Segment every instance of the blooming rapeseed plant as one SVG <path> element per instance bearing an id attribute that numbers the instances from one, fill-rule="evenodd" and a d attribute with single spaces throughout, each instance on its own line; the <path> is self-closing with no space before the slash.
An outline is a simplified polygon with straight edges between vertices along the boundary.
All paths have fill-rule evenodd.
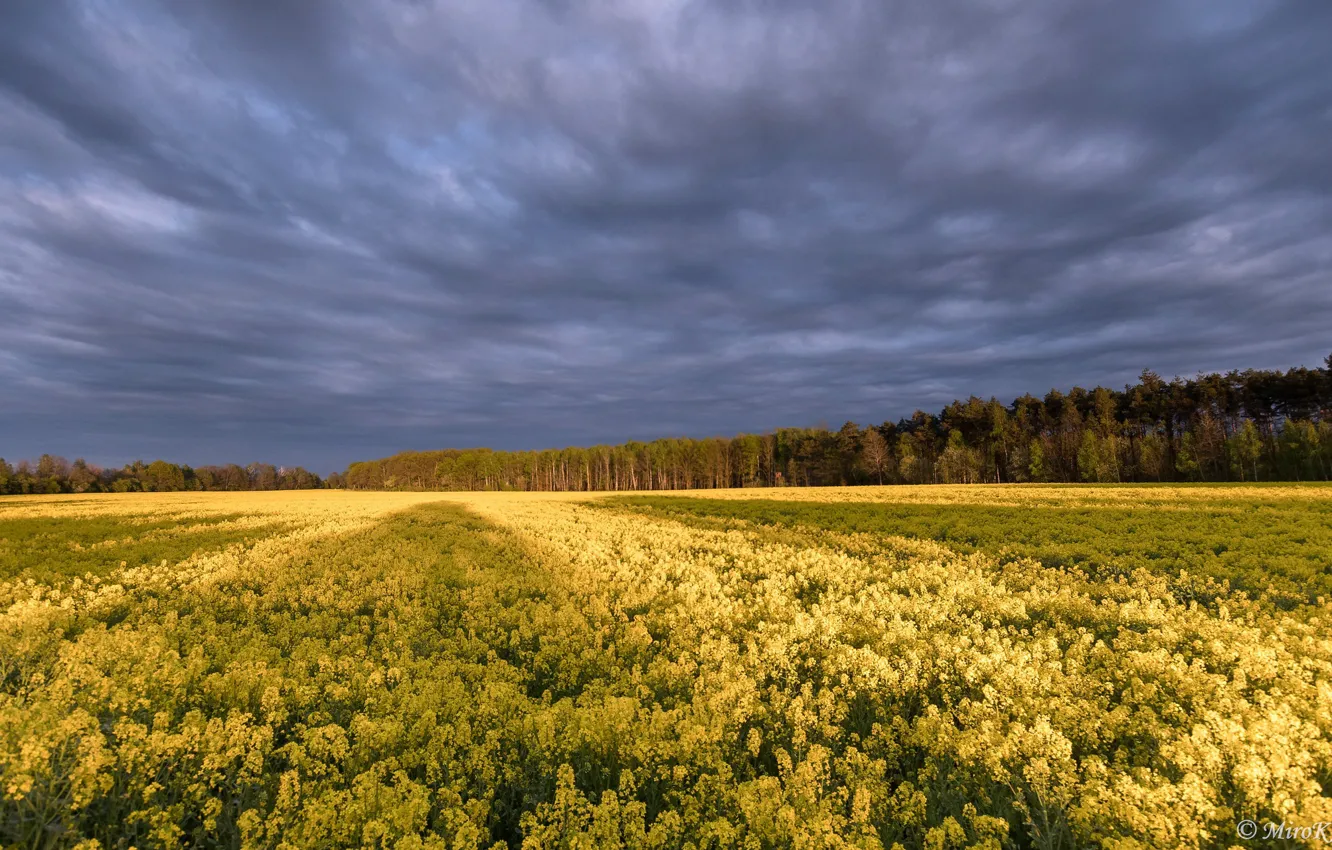
<path id="1" fill-rule="evenodd" d="M 0 500 L 0 521 L 170 516 L 185 527 L 218 516 L 257 535 L 178 558 L 85 576 L 54 570 L 0 582 L 0 840 L 20 846 L 551 847 L 1229 847 L 1239 818 L 1296 823 L 1332 820 L 1332 623 L 1322 602 L 1284 606 L 1203 575 L 1190 579 L 1141 567 L 1113 573 L 878 533 L 738 522 L 710 526 L 568 494 L 176 494 L 147 503 L 116 499 Z M 1041 487 L 1031 498 L 1056 503 L 1099 498 L 1098 491 Z M 958 488 L 958 500 L 1023 499 L 1013 492 L 982 497 Z"/>

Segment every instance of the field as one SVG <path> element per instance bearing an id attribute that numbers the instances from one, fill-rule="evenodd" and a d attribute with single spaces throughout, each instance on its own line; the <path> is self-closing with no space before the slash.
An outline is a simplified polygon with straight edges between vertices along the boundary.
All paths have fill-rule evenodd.
<path id="1" fill-rule="evenodd" d="M 779 848 L 1135 848 L 1317 845 L 1318 839 L 1243 842 L 1235 832 L 1240 819 L 1298 827 L 1332 820 L 1332 486 L 1059 487 L 1026 485 L 717 491 L 641 496 L 502 493 L 196 493 L 0 498 L 0 847 Z"/>

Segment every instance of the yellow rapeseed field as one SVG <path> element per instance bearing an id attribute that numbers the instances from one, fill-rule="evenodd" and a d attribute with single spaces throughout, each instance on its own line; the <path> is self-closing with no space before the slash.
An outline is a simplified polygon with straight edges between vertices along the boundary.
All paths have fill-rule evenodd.
<path id="1" fill-rule="evenodd" d="M 299 492 L 0 498 L 0 844 L 19 847 L 777 848 L 1246 847 L 1239 821 L 1300 826 L 1332 821 L 1332 614 L 1312 579 L 1329 571 L 1326 533 L 1332 488 L 901 487 L 683 493 L 629 499 L 581 494 Z"/>

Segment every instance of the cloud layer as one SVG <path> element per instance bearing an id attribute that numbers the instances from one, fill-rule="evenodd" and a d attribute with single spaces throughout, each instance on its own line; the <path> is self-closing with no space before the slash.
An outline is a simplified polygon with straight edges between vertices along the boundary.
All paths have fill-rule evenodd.
<path id="1" fill-rule="evenodd" d="M 1165 373 L 1317 363 L 1332 347 L 1332 3 L 1246 0 L 1027 0 L 713 0 L 366 0 L 312 3 L 302 0 L 16 0 L 0 36 L 0 454 L 58 452 L 111 461 L 162 455 L 197 463 L 262 458 L 332 470 L 352 459 L 408 448 L 485 444 L 514 448 L 896 418 L 970 393 L 1010 395 L 1077 383 L 1122 383 L 1147 365 Z"/>

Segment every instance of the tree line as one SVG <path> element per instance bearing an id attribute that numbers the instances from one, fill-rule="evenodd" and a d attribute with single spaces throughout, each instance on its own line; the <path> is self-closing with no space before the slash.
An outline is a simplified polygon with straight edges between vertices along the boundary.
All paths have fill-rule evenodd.
<path id="1" fill-rule="evenodd" d="M 192 467 L 159 460 L 146 464 L 142 461 L 136 461 L 121 468 L 102 468 L 79 458 L 72 462 L 60 456 L 44 454 L 36 461 L 21 461 L 12 465 L 0 457 L 0 495 L 108 492 L 292 490 L 343 487 L 342 475 L 335 473 L 325 480 L 301 467 L 276 467 L 270 464 L 253 463 L 245 467 L 236 465 Z"/>
<path id="2" fill-rule="evenodd" d="M 656 490 L 820 485 L 1038 482 L 1325 481 L 1332 479 L 1332 358 L 1321 368 L 1233 371 L 1166 380 L 1148 369 L 1122 391 L 1099 386 L 1021 396 L 1006 405 L 993 398 L 952 402 L 937 415 L 917 410 L 910 418 L 863 427 L 849 421 L 836 431 L 824 427 L 779 429 L 765 434 L 742 434 L 733 438 L 673 439 L 537 451 L 449 450 L 401 453 L 390 458 L 353 463 L 345 474 L 345 486 L 356 489 L 528 490 L 545 491 Z"/>

